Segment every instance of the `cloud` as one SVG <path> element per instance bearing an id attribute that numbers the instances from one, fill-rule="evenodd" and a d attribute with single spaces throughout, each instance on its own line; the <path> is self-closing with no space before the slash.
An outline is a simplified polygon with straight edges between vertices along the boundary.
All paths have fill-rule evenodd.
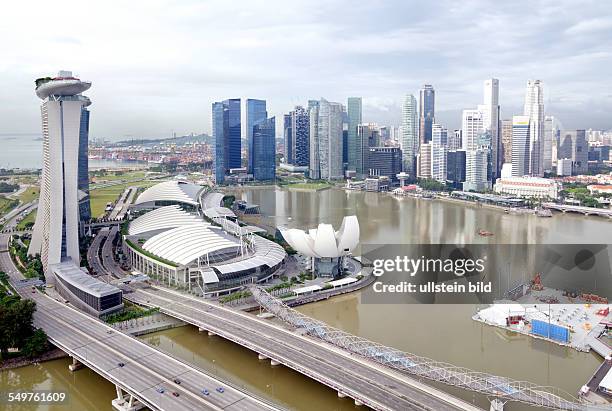
<path id="1" fill-rule="evenodd" d="M 576 5 L 573 1 L 522 0 L 508 3 L 480 0 L 425 3 L 414 1 L 293 0 L 289 6 L 284 0 L 216 1 L 117 1 L 90 3 L 86 9 L 81 2 L 67 0 L 61 7 L 50 7 L 35 13 L 23 1 L 4 8 L 0 36 L 11 41 L 0 42 L 0 74 L 4 80 L 0 108 L 0 133 L 39 131 L 38 101 L 33 92 L 33 79 L 67 68 L 94 83 L 88 94 L 92 100 L 91 137 L 117 138 L 129 133 L 136 136 L 163 136 L 174 130 L 178 133 L 211 131 L 210 108 L 212 101 L 237 96 L 267 99 L 270 114 L 280 116 L 296 105 L 321 96 L 344 103 L 348 96 L 361 95 L 364 99 L 364 120 L 399 124 L 399 107 L 405 93 L 416 94 L 423 83 L 432 83 L 436 89 L 436 110 L 450 128 L 459 123 L 454 114 L 481 103 L 483 80 L 492 76 L 500 79 L 502 110 L 510 115 L 513 107 L 521 107 L 526 81 L 533 77 L 545 80 L 546 111 L 557 110 L 569 127 L 611 128 L 609 116 L 600 113 L 612 112 L 612 86 L 607 69 L 612 63 L 609 35 L 610 11 L 606 3 L 595 0 Z"/>

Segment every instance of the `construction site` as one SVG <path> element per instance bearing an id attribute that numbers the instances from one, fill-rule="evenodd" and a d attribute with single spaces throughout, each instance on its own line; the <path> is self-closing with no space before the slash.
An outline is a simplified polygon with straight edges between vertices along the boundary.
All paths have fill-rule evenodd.
<path id="1" fill-rule="evenodd" d="M 537 273 L 529 283 L 519 285 L 507 293 L 507 299 L 497 301 L 489 306 L 478 310 L 472 318 L 477 321 L 531 337 L 545 340 L 585 352 L 593 351 L 602 357 L 604 361 L 589 380 L 581 388 L 578 394 L 590 402 L 599 403 L 612 401 L 612 322 L 610 316 L 610 308 L 607 298 L 590 293 L 583 293 L 572 290 L 560 290 L 546 287 L 542 284 L 541 275 Z"/>

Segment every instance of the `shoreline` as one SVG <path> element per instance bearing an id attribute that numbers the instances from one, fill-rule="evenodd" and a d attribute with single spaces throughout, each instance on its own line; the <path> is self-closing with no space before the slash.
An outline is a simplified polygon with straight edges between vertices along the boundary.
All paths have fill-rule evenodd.
<path id="1" fill-rule="evenodd" d="M 3 360 L 0 366 L 0 371 L 15 369 L 29 366 L 44 362 L 51 361 L 63 358 L 68 357 L 68 355 L 60 349 L 53 346 L 49 343 L 53 347 L 49 350 L 41 355 L 30 359 L 23 356 L 12 358 L 7 360 Z"/>

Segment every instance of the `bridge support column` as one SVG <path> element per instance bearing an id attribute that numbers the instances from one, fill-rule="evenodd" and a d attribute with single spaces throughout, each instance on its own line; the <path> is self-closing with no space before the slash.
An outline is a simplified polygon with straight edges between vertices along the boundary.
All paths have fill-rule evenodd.
<path id="1" fill-rule="evenodd" d="M 83 366 L 77 359 L 73 357 L 72 360 L 72 364 L 69 365 L 69 370 L 71 371 L 75 371 L 81 369 Z"/>
<path id="2" fill-rule="evenodd" d="M 274 366 L 280 365 L 280 363 L 279 362 L 275 360 L 271 360 L 271 365 Z"/>
<path id="3" fill-rule="evenodd" d="M 215 336 L 215 333 L 211 332 L 213 331 L 208 331 L 208 336 Z"/>
<path id="4" fill-rule="evenodd" d="M 363 404 L 362 402 L 356 399 L 355 398 L 354 403 L 357 406 L 362 406 Z"/>
<path id="5" fill-rule="evenodd" d="M 269 358 L 267 357 L 262 354 L 258 354 L 258 359 L 261 360 L 265 360 Z"/>
<path id="6" fill-rule="evenodd" d="M 498 399 L 495 399 L 491 401 L 490 411 L 503 411 L 504 407 L 504 402 Z"/>
<path id="7" fill-rule="evenodd" d="M 204 332 L 205 330 L 203 328 L 199 327 L 198 328 L 198 332 Z"/>
<path id="8" fill-rule="evenodd" d="M 339 391 L 338 390 L 337 395 L 340 398 L 346 398 L 347 396 L 347 395 Z"/>
<path id="9" fill-rule="evenodd" d="M 116 385 L 117 398 L 112 400 L 112 409 L 119 411 L 137 411 L 145 408 L 144 404 L 143 404 L 130 394 L 128 393 L 124 394 L 122 388 Z"/>

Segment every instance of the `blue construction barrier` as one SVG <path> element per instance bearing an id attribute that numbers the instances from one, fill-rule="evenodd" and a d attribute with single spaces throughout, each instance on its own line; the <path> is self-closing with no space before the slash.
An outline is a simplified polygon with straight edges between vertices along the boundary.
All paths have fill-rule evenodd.
<path id="1" fill-rule="evenodd" d="M 551 339 L 557 341 L 565 343 L 569 343 L 570 339 L 570 333 L 569 328 L 562 326 L 539 320 L 532 320 L 531 324 L 532 328 L 531 333 L 535 335 Z"/>

